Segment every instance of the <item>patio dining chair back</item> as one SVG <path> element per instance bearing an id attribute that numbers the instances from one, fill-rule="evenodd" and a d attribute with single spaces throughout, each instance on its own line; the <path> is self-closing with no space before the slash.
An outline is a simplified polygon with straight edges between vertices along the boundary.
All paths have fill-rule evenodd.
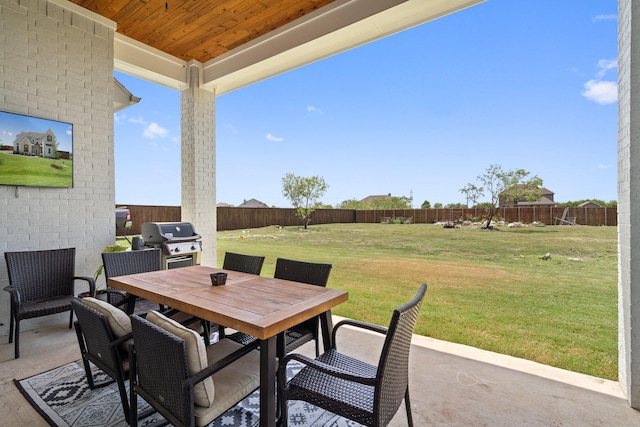
<path id="1" fill-rule="evenodd" d="M 276 278 L 319 286 L 326 287 L 332 267 L 332 264 L 306 262 L 282 258 L 276 259 L 276 266 L 274 276 Z M 309 341 L 315 340 L 316 357 L 319 355 L 319 317 L 317 316 L 297 325 L 285 331 L 285 343 L 287 352 L 292 351 Z"/>
<path id="2" fill-rule="evenodd" d="M 332 266 L 331 264 L 307 262 L 281 258 L 276 259 L 276 266 L 274 276 L 276 278 L 314 285 L 326 287 Z"/>
<path id="3" fill-rule="evenodd" d="M 264 256 L 249 255 L 230 252 L 226 252 L 222 269 L 247 273 L 249 274 L 260 275 L 265 258 Z"/>
<path id="4" fill-rule="evenodd" d="M 333 342 L 334 347 L 315 359 L 299 354 L 291 353 L 285 357 L 279 366 L 278 383 L 278 392 L 281 400 L 282 425 L 286 427 L 288 423 L 288 400 L 302 400 L 366 426 L 382 427 L 387 425 L 395 415 L 404 398 L 409 426 L 413 425 L 410 403 L 408 381 L 408 368 L 411 339 L 427 287 L 426 283 L 422 284 L 416 296 L 409 302 L 394 310 L 390 323 L 388 328 L 349 319 L 339 322 L 333 330 Z M 336 334 L 344 324 L 386 335 L 377 367 L 337 351 Z M 288 381 L 285 379 L 287 363 L 293 359 L 307 365 Z"/>
<path id="5" fill-rule="evenodd" d="M 21 320 L 70 311 L 69 328 L 73 326 L 73 313 L 71 301 L 74 297 L 75 280 L 82 280 L 88 283 L 90 296 L 95 294 L 95 283 L 93 278 L 87 277 L 75 276 L 75 248 L 65 248 L 63 249 L 12 252 L 4 252 L 10 285 L 4 288 L 10 295 L 10 317 L 9 344 L 15 339 L 15 359 L 20 357 L 19 337 Z"/>
<path id="6" fill-rule="evenodd" d="M 118 308 L 106 302 L 88 297 L 84 298 L 71 300 L 71 304 L 77 316 L 77 320 L 74 324 L 88 384 L 90 389 L 100 388 L 116 381 L 125 417 L 129 421 L 129 412 L 128 397 L 125 382 L 128 372 L 128 359 L 127 346 L 132 337 L 130 320 L 126 313 Z M 107 374 L 110 379 L 95 383 L 91 368 L 92 364 Z M 113 329 L 110 324 L 114 325 Z"/>
<path id="7" fill-rule="evenodd" d="M 161 249 L 156 248 L 142 250 L 115 252 L 106 252 L 102 254 L 105 275 L 107 282 L 109 278 L 120 276 L 161 270 Z M 120 307 L 130 315 L 134 313 L 136 297 L 129 295 L 123 291 L 107 286 L 107 301 L 113 305 Z"/>

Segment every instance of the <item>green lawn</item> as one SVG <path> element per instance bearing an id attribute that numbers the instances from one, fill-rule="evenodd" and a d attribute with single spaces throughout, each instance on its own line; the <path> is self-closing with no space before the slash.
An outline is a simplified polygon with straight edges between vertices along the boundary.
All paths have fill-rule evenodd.
<path id="1" fill-rule="evenodd" d="M 266 259 L 262 275 L 273 276 L 276 258 L 281 257 L 334 264 L 328 286 L 349 291 L 349 301 L 334 309 L 334 314 L 387 325 L 392 309 L 409 300 L 424 281 L 429 287 L 415 333 L 528 359 L 557 367 L 617 381 L 617 235 L 615 227 L 555 226 L 487 231 L 472 228 L 448 229 L 429 224 L 334 224 L 330 225 L 313 225 L 307 230 L 297 227 L 276 227 L 218 232 L 218 265 L 222 265 L 225 251 L 265 255 Z M 541 260 L 548 252 L 551 259 Z"/>

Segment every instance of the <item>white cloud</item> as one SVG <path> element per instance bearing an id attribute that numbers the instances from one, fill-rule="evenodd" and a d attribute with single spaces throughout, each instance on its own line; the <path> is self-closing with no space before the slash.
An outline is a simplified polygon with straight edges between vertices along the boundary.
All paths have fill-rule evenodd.
<path id="1" fill-rule="evenodd" d="M 266 136 L 267 140 L 271 141 L 278 142 L 284 141 L 284 138 L 280 137 L 277 137 L 270 133 L 269 132 Z"/>
<path id="2" fill-rule="evenodd" d="M 617 69 L 618 64 L 616 59 L 612 60 L 602 59 L 598 61 L 598 66 L 599 70 L 597 74 L 599 77 L 603 77 L 608 71 Z"/>
<path id="3" fill-rule="evenodd" d="M 608 104 L 615 103 L 617 100 L 618 87 L 616 82 L 610 81 L 606 81 L 590 80 L 583 85 L 585 89 L 581 94 L 588 99 L 595 102 L 603 105 Z"/>
<path id="4" fill-rule="evenodd" d="M 603 169 L 608 169 L 608 167 L 602 164 L 599 164 L 595 167 L 598 169 L 605 170 Z"/>
<path id="5" fill-rule="evenodd" d="M 162 127 L 153 121 L 149 126 L 146 127 L 143 133 L 143 137 L 150 139 L 154 139 L 158 137 L 163 137 L 167 136 L 168 132 L 168 130 Z"/>
<path id="6" fill-rule="evenodd" d="M 145 120 L 140 116 L 137 118 L 130 118 L 128 119 L 130 123 L 147 125 L 145 124 L 149 123 Z"/>
<path id="7" fill-rule="evenodd" d="M 323 114 L 323 111 L 320 109 L 314 106 L 309 106 L 311 105 L 307 106 L 307 112 L 312 113 Z"/>
<path id="8" fill-rule="evenodd" d="M 584 84 L 585 90 L 581 93 L 585 97 L 600 104 L 606 104 L 615 103 L 617 100 L 617 92 L 618 90 L 617 83 L 612 81 L 606 81 L 590 80 Z"/>
<path id="9" fill-rule="evenodd" d="M 68 135 L 72 135 L 72 129 L 70 126 L 68 129 L 67 127 L 66 134 Z"/>
<path id="10" fill-rule="evenodd" d="M 608 104 L 615 103 L 617 99 L 618 86 L 616 81 L 603 80 L 604 76 L 610 71 L 617 71 L 617 59 L 602 59 L 598 61 L 597 66 L 598 70 L 596 74 L 596 78 L 588 81 L 583 85 L 584 89 L 581 93 L 584 97 L 590 100 L 603 105 Z"/>
<path id="11" fill-rule="evenodd" d="M 617 14 L 599 14 L 601 15 L 594 16 L 592 19 L 593 22 L 603 21 L 616 20 L 618 19 Z"/>

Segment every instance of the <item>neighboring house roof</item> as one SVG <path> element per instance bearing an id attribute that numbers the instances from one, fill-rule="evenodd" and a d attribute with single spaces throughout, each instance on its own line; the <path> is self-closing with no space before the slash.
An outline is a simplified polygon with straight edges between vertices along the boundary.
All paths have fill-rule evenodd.
<path id="1" fill-rule="evenodd" d="M 222 203 L 218 203 L 217 202 L 216 207 L 234 207 L 233 205 L 226 203 L 220 202 Z"/>
<path id="2" fill-rule="evenodd" d="M 360 202 L 365 203 L 370 203 L 376 200 L 382 200 L 391 199 L 391 193 L 389 193 L 385 195 L 372 195 L 368 196 L 361 200 L 360 201 Z"/>
<path id="3" fill-rule="evenodd" d="M 541 187 L 541 191 L 543 195 L 554 195 L 555 193 L 543 187 L 542 189 Z"/>
<path id="4" fill-rule="evenodd" d="M 541 198 L 535 201 L 519 200 L 516 202 L 517 206 L 537 206 L 542 205 L 546 206 L 550 205 L 554 205 L 557 203 L 548 197 L 544 196 L 541 197 Z"/>
<path id="5" fill-rule="evenodd" d="M 247 200 L 243 200 L 245 201 L 241 204 L 237 206 L 239 207 L 248 208 L 268 208 L 269 206 L 264 203 L 252 198 L 253 199 Z"/>
<path id="6" fill-rule="evenodd" d="M 541 196 L 538 200 L 534 201 L 522 200 L 518 199 L 513 202 L 512 201 L 506 202 L 500 197 L 499 203 L 500 207 L 526 206 L 555 206 L 554 195 L 555 193 L 551 191 L 546 188 L 540 188 Z"/>
<path id="7" fill-rule="evenodd" d="M 591 201 L 587 201 L 578 205 L 578 207 L 601 207 L 599 204 Z"/>

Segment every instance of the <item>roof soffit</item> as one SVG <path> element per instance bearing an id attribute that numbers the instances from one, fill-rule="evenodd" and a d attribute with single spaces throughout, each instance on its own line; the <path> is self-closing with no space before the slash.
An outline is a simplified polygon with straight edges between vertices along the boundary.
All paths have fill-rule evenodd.
<path id="1" fill-rule="evenodd" d="M 201 68 L 201 87 L 213 91 L 220 95 L 282 73 L 441 17 L 485 1 L 477 0 L 335 0 L 265 34 L 224 53 L 204 63 L 195 60 L 187 61 L 116 32 L 114 45 L 115 69 L 150 81 L 181 90 L 188 86 L 186 69 L 191 65 Z M 65 0 L 53 0 L 77 8 L 84 9 Z M 84 8 L 86 13 L 96 15 Z"/>

